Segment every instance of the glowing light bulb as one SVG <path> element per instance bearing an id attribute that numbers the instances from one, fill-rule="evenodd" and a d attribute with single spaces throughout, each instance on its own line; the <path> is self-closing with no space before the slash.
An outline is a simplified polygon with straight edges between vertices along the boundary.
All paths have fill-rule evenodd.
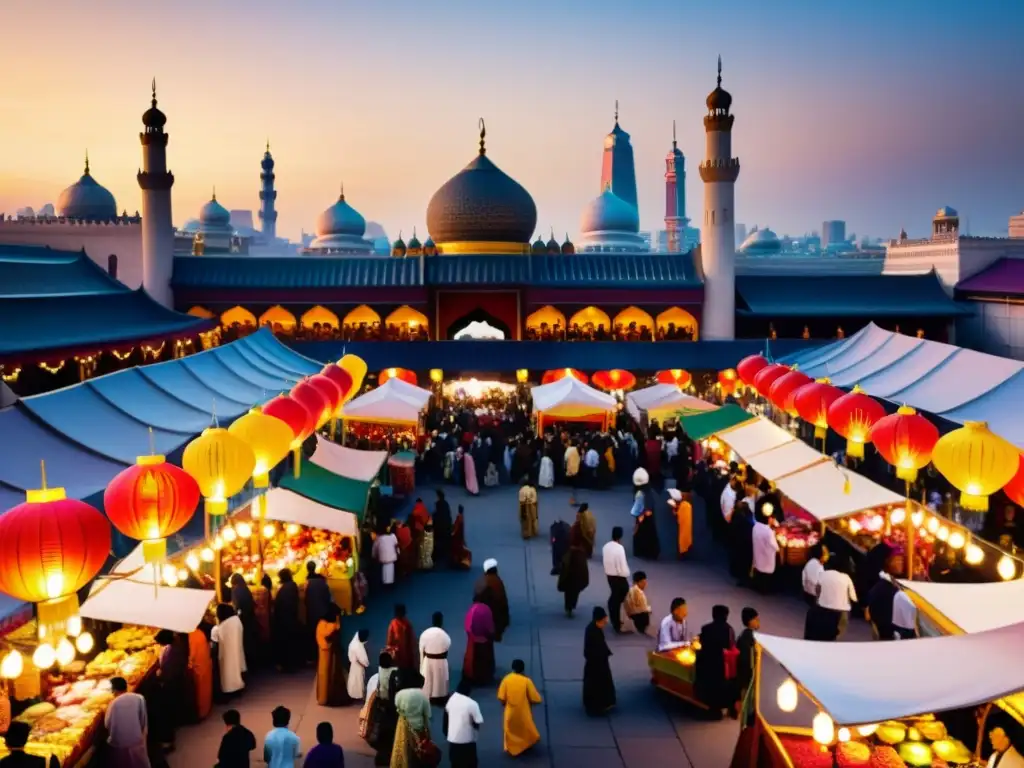
<path id="1" fill-rule="evenodd" d="M 237 524 L 236 529 L 239 537 L 244 538 L 249 538 L 252 536 L 253 532 L 252 526 L 248 523 L 242 522 Z"/>
<path id="2" fill-rule="evenodd" d="M 64 578 L 63 574 L 58 572 L 48 575 L 46 581 L 46 591 L 48 599 L 55 599 L 61 597 L 64 593 Z"/>
<path id="3" fill-rule="evenodd" d="M 221 550 L 224 546 L 224 542 L 223 538 L 219 535 L 217 535 L 212 543 L 212 548 L 217 551 Z"/>
<path id="4" fill-rule="evenodd" d="M 182 568 L 177 571 L 178 581 L 181 582 L 188 580 L 189 573 L 187 569 Z"/>
<path id="5" fill-rule="evenodd" d="M 186 558 L 186 563 L 187 567 L 193 571 L 197 571 L 200 567 L 200 560 L 199 556 L 196 551 L 191 551 Z"/>
<path id="6" fill-rule="evenodd" d="M 24 660 L 22 654 L 16 650 L 13 650 L 5 656 L 0 664 L 0 676 L 6 679 L 12 680 L 21 676 L 24 669 Z"/>
<path id="7" fill-rule="evenodd" d="M 769 517 L 773 515 L 774 509 L 774 505 L 770 502 L 765 502 L 762 507 L 762 513 L 765 518 Z"/>
<path id="8" fill-rule="evenodd" d="M 286 534 L 289 536 L 293 536 L 297 535 L 300 531 L 300 526 L 293 523 L 289 523 L 286 527 Z"/>
<path id="9" fill-rule="evenodd" d="M 966 543 L 966 538 L 962 532 L 958 530 L 955 530 L 950 533 L 948 541 L 949 545 L 954 549 L 960 549 L 964 547 Z"/>
<path id="10" fill-rule="evenodd" d="M 170 587 L 176 587 L 178 583 L 178 576 L 177 569 L 173 566 L 168 564 L 163 567 L 162 574 L 163 581 Z"/>
<path id="11" fill-rule="evenodd" d="M 940 541 L 944 542 L 948 540 L 950 534 L 949 527 L 942 525 L 936 532 L 936 538 Z"/>
<path id="12" fill-rule="evenodd" d="M 914 511 L 911 515 L 911 520 L 912 524 L 915 528 L 919 528 L 922 524 L 924 519 L 924 513 L 919 509 Z"/>
<path id="13" fill-rule="evenodd" d="M 934 535 L 940 526 L 938 518 L 931 516 L 928 520 L 926 526 L 928 532 Z"/>
<path id="14" fill-rule="evenodd" d="M 845 727 L 838 729 L 837 738 L 840 743 L 844 743 L 850 741 L 851 737 L 851 733 L 849 729 Z"/>
<path id="15" fill-rule="evenodd" d="M 71 637 L 76 637 L 82 633 L 82 620 L 80 615 L 74 615 L 69 618 L 66 624 L 66 632 Z"/>
<path id="16" fill-rule="evenodd" d="M 982 563 L 985 557 L 984 552 L 981 547 L 976 544 L 972 543 L 967 545 L 965 552 L 965 562 L 971 565 L 978 565 Z"/>
<path id="17" fill-rule="evenodd" d="M 854 534 L 858 533 L 861 529 L 861 524 L 855 519 L 851 518 L 848 522 L 848 526 L 851 533 Z"/>
<path id="18" fill-rule="evenodd" d="M 824 746 L 830 745 L 835 737 L 835 727 L 834 722 L 830 716 L 824 712 L 819 712 L 814 718 L 812 722 L 812 734 L 815 741 Z"/>
<path id="19" fill-rule="evenodd" d="M 262 531 L 264 538 L 273 538 L 276 534 L 276 527 L 272 524 L 267 523 L 263 528 Z"/>
<path id="20" fill-rule="evenodd" d="M 865 724 L 867 725 L 858 726 L 856 730 L 857 730 L 858 734 L 865 738 L 869 737 L 874 734 L 878 727 L 878 724 Z"/>
<path id="21" fill-rule="evenodd" d="M 32 659 L 33 663 L 38 669 L 43 670 L 51 668 L 54 664 L 56 660 L 56 653 L 53 647 L 48 643 L 44 643 L 37 647 L 33 654 Z"/>
<path id="22" fill-rule="evenodd" d="M 79 653 L 85 655 L 91 652 L 94 647 L 94 639 L 90 632 L 85 632 L 78 637 L 75 644 Z"/>
<path id="23" fill-rule="evenodd" d="M 76 653 L 74 645 L 65 637 L 59 643 L 55 652 L 56 661 L 61 667 L 65 667 L 74 661 Z"/>
<path id="24" fill-rule="evenodd" d="M 226 527 L 222 532 L 222 537 L 225 542 L 230 543 L 237 539 L 237 534 L 234 528 L 230 527 Z"/>
<path id="25" fill-rule="evenodd" d="M 797 707 L 799 698 L 799 690 L 794 680 L 788 677 L 779 687 L 777 691 L 777 704 L 780 710 L 787 713 L 795 711 Z"/>
<path id="26" fill-rule="evenodd" d="M 966 486 L 965 491 L 968 495 L 977 496 L 982 495 L 982 490 L 980 486 L 976 483 L 968 483 Z"/>
<path id="27" fill-rule="evenodd" d="M 903 523 L 905 519 L 905 510 L 902 508 L 898 508 L 893 510 L 890 514 L 890 523 L 894 525 L 899 525 Z"/>
<path id="28" fill-rule="evenodd" d="M 213 562 L 215 556 L 213 550 L 209 548 L 204 548 L 201 553 L 201 557 L 202 561 L 209 563 Z"/>
<path id="29" fill-rule="evenodd" d="M 354 562 L 353 558 L 349 557 L 346 561 L 345 563 L 347 568 L 351 568 L 350 569 L 354 566 Z"/>
<path id="30" fill-rule="evenodd" d="M 1004 580 L 1012 580 L 1016 575 L 1016 565 L 1013 560 L 1008 555 L 1003 555 L 997 563 L 997 571 L 1000 577 Z"/>

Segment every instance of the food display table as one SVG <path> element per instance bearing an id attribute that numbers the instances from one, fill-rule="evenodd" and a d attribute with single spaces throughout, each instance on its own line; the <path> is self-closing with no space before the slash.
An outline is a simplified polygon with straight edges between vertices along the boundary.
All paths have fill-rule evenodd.
<path id="1" fill-rule="evenodd" d="M 698 700 L 694 691 L 696 650 L 698 647 L 695 640 L 693 644 L 662 652 L 649 651 L 647 655 L 648 665 L 651 671 L 651 684 L 702 709 L 707 709 L 707 706 Z"/>

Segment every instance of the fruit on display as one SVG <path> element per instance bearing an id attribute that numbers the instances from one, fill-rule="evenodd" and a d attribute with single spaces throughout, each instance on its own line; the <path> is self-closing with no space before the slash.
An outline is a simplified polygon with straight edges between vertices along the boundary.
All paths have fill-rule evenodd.
<path id="1" fill-rule="evenodd" d="M 869 745 L 860 742 L 850 741 L 838 745 L 836 749 L 836 754 L 838 765 L 842 768 L 853 768 L 857 766 L 868 766 L 871 758 L 871 749 Z"/>
<path id="2" fill-rule="evenodd" d="M 834 745 L 835 764 L 843 768 L 950 768 L 954 766 L 973 765 L 973 754 L 962 742 L 949 738 L 944 723 L 927 716 L 911 722 L 889 721 L 881 724 L 872 732 L 859 729 L 851 729 L 854 739 Z M 833 768 L 831 749 L 822 746 L 807 736 L 779 733 L 779 739 L 795 768 Z M 944 738 L 932 739 L 936 735 Z"/>
<path id="3" fill-rule="evenodd" d="M 832 768 L 832 756 L 830 751 L 808 737 L 791 736 L 780 734 L 779 740 L 789 757 L 794 768 Z"/>
<path id="4" fill-rule="evenodd" d="M 947 762 L 957 764 L 965 764 L 970 762 L 973 758 L 973 756 L 968 748 L 960 741 L 953 739 L 942 739 L 933 742 L 931 746 L 934 755 L 938 758 Z"/>
<path id="5" fill-rule="evenodd" d="M 933 742 L 947 739 L 947 733 L 946 728 L 943 722 L 936 720 L 923 720 L 915 722 L 914 726 L 925 740 L 933 741 Z"/>
<path id="6" fill-rule="evenodd" d="M 31 724 L 44 717 L 52 714 L 56 711 L 56 707 L 52 704 L 47 702 L 43 702 L 31 706 L 24 710 L 17 720 Z"/>
<path id="7" fill-rule="evenodd" d="M 879 726 L 875 733 L 878 739 L 882 742 L 889 745 L 895 745 L 903 741 L 906 737 L 906 726 L 902 723 L 895 721 L 887 721 Z"/>
<path id="8" fill-rule="evenodd" d="M 811 522 L 800 518 L 792 517 L 787 517 L 775 530 L 777 540 L 781 547 L 800 548 L 811 547 L 820 540 L 820 535 Z"/>
<path id="9" fill-rule="evenodd" d="M 127 627 L 111 633 L 107 638 L 106 644 L 109 649 L 131 652 L 149 648 L 155 645 L 155 632 L 152 628 L 132 627 Z"/>
<path id="10" fill-rule="evenodd" d="M 898 750 L 899 757 L 909 766 L 916 768 L 930 768 L 932 761 L 932 750 L 930 746 L 921 742 L 909 741 L 905 741 L 899 745 Z"/>
<path id="11" fill-rule="evenodd" d="M 906 765 L 894 748 L 890 746 L 879 746 L 873 751 L 869 765 L 872 768 L 905 768 Z"/>

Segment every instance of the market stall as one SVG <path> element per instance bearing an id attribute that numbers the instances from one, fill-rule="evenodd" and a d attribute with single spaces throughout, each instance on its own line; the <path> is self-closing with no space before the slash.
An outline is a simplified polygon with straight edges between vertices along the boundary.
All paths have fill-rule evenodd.
<path id="1" fill-rule="evenodd" d="M 772 482 L 779 481 L 786 477 L 823 463 L 833 464 L 831 459 L 803 442 L 795 440 L 773 448 L 753 454 L 743 454 L 747 465 L 761 477 Z M 724 437 L 728 440 L 729 432 Z"/>
<path id="2" fill-rule="evenodd" d="M 663 419 L 676 416 L 681 413 L 686 414 L 700 413 L 715 410 L 718 406 L 683 392 L 678 385 L 661 383 L 630 393 L 626 397 L 626 409 L 639 422 L 644 411 L 649 418 Z"/>
<path id="3" fill-rule="evenodd" d="M 420 432 L 421 417 L 432 396 L 430 392 L 398 378 L 390 378 L 378 387 L 346 403 L 340 413 L 346 433 L 352 433 L 373 440 L 395 434 L 413 438 Z"/>
<path id="4" fill-rule="evenodd" d="M 968 634 L 982 632 L 1024 622 L 1024 581 L 1018 578 L 1009 581 L 974 584 L 940 583 L 899 580 L 899 584 L 918 607 L 919 629 L 923 636 L 933 636 L 945 634 Z M 1006 561 L 1019 573 L 1021 564 L 1013 559 Z"/>
<path id="5" fill-rule="evenodd" d="M 579 421 L 600 423 L 604 429 L 609 428 L 618 405 L 614 396 L 602 392 L 582 382 L 574 376 L 566 376 L 556 381 L 531 388 L 533 409 L 537 422 L 537 433 L 543 432 L 545 422 L 570 421 Z"/>
<path id="6" fill-rule="evenodd" d="M 825 643 L 759 634 L 754 679 L 744 705 L 744 725 L 732 761 L 733 768 L 745 768 L 751 765 L 792 768 L 829 768 L 833 766 L 869 766 L 873 768 L 926 768 L 981 764 L 988 751 L 987 725 L 993 715 L 1021 718 L 1012 698 L 1024 689 L 1024 668 L 1019 663 L 1019 649 L 1024 640 L 1024 623 L 983 633 L 900 642 Z M 978 706 L 982 707 L 980 721 L 972 715 Z M 942 664 L 942 660 L 956 660 L 955 664 Z"/>
<path id="7" fill-rule="evenodd" d="M 651 682 L 655 687 L 706 711 L 708 706 L 697 698 L 694 687 L 695 675 L 696 653 L 700 647 L 699 642 L 695 637 L 692 641 L 680 647 L 662 651 L 648 651 L 647 655 L 648 665 L 651 672 Z"/>
<path id="8" fill-rule="evenodd" d="M 726 430 L 721 433 L 721 439 L 725 440 L 738 455 L 746 457 L 767 451 L 795 441 L 796 437 L 792 432 L 777 425 L 763 416 L 759 416 L 754 419 L 750 420 Z"/>
<path id="9" fill-rule="evenodd" d="M 377 478 L 388 456 L 387 451 L 369 451 L 352 449 L 332 442 L 318 435 L 315 451 L 310 458 L 311 462 L 337 475 L 359 481 L 369 482 Z"/>

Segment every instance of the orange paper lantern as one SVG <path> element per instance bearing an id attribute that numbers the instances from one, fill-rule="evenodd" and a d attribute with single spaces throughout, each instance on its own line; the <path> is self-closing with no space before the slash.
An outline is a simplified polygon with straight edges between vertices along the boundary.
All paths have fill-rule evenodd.
<path id="1" fill-rule="evenodd" d="M 1005 495 L 1015 504 L 1019 506 L 1024 506 L 1024 459 L 1019 459 L 1018 468 L 1013 478 L 1002 489 Z"/>
<path id="2" fill-rule="evenodd" d="M 675 385 L 682 388 L 688 385 L 692 379 L 691 374 L 687 371 L 683 369 L 670 369 L 659 371 L 656 375 L 656 380 L 658 383 Z"/>
<path id="3" fill-rule="evenodd" d="M 735 391 L 738 383 L 738 375 L 736 370 L 730 368 L 719 372 L 718 377 L 718 384 L 723 395 L 728 396 L 732 395 Z"/>
<path id="4" fill-rule="evenodd" d="M 613 369 L 605 371 L 599 371 L 593 374 L 591 380 L 594 386 L 607 391 L 616 390 L 628 390 L 634 387 L 636 382 L 636 377 L 628 371 L 621 369 Z"/>
<path id="5" fill-rule="evenodd" d="M 792 398 L 798 389 L 807 384 L 813 383 L 812 379 L 801 371 L 791 370 L 776 379 L 768 389 L 767 397 L 773 404 L 782 409 L 791 416 L 798 416 Z"/>
<path id="6" fill-rule="evenodd" d="M 798 416 L 806 422 L 815 426 L 815 439 L 826 439 L 828 427 L 827 412 L 832 403 L 844 395 L 843 390 L 831 385 L 829 378 L 823 378 L 800 387 L 792 394 L 792 402 Z"/>
<path id="7" fill-rule="evenodd" d="M 827 419 L 829 426 L 841 436 L 847 439 L 847 455 L 856 458 L 864 458 L 864 446 L 869 440 L 870 432 L 873 426 L 886 415 L 884 408 L 876 401 L 864 393 L 858 385 L 853 390 L 834 401 L 827 410 Z"/>
<path id="8" fill-rule="evenodd" d="M 736 369 L 738 376 L 743 382 L 749 386 L 753 386 L 753 381 L 756 374 L 769 365 L 768 360 L 761 354 L 747 356 L 737 364 Z"/>
<path id="9" fill-rule="evenodd" d="M 575 369 L 569 368 L 563 368 L 545 372 L 540 383 L 547 384 L 560 380 L 568 376 L 572 376 L 583 383 L 588 383 L 588 379 L 587 375 Z"/>
<path id="10" fill-rule="evenodd" d="M 939 438 L 938 428 L 913 408 L 908 406 L 901 406 L 895 414 L 887 415 L 875 423 L 871 429 L 868 438 L 885 460 L 896 469 L 897 477 L 911 483 L 915 482 L 919 470 L 927 466 L 931 460 L 934 448 Z"/>
<path id="11" fill-rule="evenodd" d="M 761 396 L 766 397 L 771 386 L 777 379 L 792 371 L 786 366 L 774 363 L 765 366 L 755 374 L 750 384 Z"/>

